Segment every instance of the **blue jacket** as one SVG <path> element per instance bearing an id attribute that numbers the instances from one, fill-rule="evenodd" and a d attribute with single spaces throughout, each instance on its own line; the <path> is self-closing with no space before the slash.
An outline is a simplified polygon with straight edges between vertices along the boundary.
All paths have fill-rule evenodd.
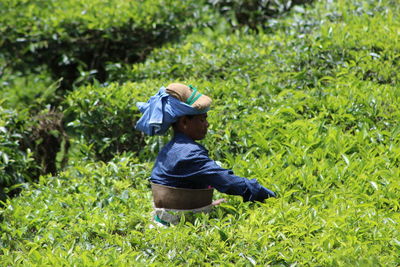
<path id="1" fill-rule="evenodd" d="M 242 196 L 244 201 L 262 201 L 267 198 L 276 196 L 275 193 L 259 184 L 256 179 L 248 179 L 234 175 L 232 171 L 222 168 L 209 158 L 207 150 L 201 145 L 193 141 L 192 139 L 181 133 L 177 133 L 174 137 L 160 152 L 156 160 L 151 176 L 151 182 L 173 187 L 197 189 L 204 188 L 211 186 L 220 192 L 232 195 L 238 195 Z"/>

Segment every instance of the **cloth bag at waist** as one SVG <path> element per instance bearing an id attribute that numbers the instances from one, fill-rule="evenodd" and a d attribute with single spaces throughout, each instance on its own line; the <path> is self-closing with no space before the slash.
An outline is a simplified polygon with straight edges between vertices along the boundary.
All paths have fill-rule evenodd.
<path id="1" fill-rule="evenodd" d="M 183 210 L 195 209 L 211 205 L 212 201 L 213 193 L 213 189 L 193 189 L 177 188 L 158 184 L 152 183 L 151 184 L 154 202 L 154 206 L 157 208 L 161 208 Z"/>

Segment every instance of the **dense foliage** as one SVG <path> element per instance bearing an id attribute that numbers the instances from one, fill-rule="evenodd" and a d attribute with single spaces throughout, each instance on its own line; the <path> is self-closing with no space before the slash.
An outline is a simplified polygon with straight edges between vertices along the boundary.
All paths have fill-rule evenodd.
<path id="1" fill-rule="evenodd" d="M 20 187 L 25 182 L 31 181 L 31 177 L 30 175 L 32 170 L 35 166 L 34 161 L 32 157 L 32 153 L 28 150 L 21 149 L 21 142 L 25 133 L 23 128 L 24 125 L 23 116 L 19 116 L 17 112 L 13 110 L 9 110 L 5 109 L 0 106 L 0 200 L 4 201 L 6 198 L 6 193 L 16 193 L 14 191 Z"/>
<path id="2" fill-rule="evenodd" d="M 11 109 L 5 109 L 0 106 L 0 200 L 5 200 L 5 193 L 9 193 L 13 196 L 24 183 L 36 181 L 41 174 L 51 173 L 56 174 L 57 170 L 63 168 L 67 163 L 68 159 L 69 139 L 65 132 L 63 124 L 63 114 L 59 112 L 45 110 L 36 116 L 31 117 L 26 109 L 18 111 Z"/>
<path id="3" fill-rule="evenodd" d="M 82 140 L 84 144 L 88 145 L 94 153 L 97 159 L 107 161 L 111 159 L 118 153 L 130 151 L 140 151 L 144 146 L 143 133 L 134 130 L 135 124 L 139 117 L 139 113 L 136 104 L 140 98 L 144 99 L 148 94 L 147 88 L 155 85 L 149 84 L 145 84 L 138 86 L 127 82 L 124 86 L 118 86 L 116 83 L 106 87 L 92 86 L 81 87 L 70 94 L 66 100 L 68 104 L 67 115 L 75 119 L 67 125 L 79 136 L 78 140 Z"/>
<path id="4" fill-rule="evenodd" d="M 176 42 L 163 44 L 151 52 L 143 62 L 108 69 L 107 75 L 113 78 L 106 82 L 76 87 L 63 101 L 62 111 L 68 124 L 67 130 L 73 143 L 70 165 L 56 175 L 41 176 L 40 181 L 24 190 L 19 197 L 7 200 L 0 212 L 0 262 L 5 265 L 75 265 L 92 266 L 125 265 L 250 265 L 294 266 L 298 265 L 337 266 L 400 266 L 399 198 L 400 188 L 400 118 L 399 53 L 400 6 L 393 0 L 372 1 L 318 1 L 311 6 L 291 6 L 287 17 L 256 13 L 283 1 L 205 1 L 196 3 L 206 11 L 213 4 L 240 10 L 249 3 L 259 3 L 252 14 L 260 26 L 239 28 L 232 24 L 232 11 L 216 12 L 212 18 L 216 24 L 202 24 Z M 217 193 L 215 197 L 225 197 L 229 201 L 214 209 L 210 214 L 197 216 L 194 221 L 182 220 L 179 225 L 168 228 L 151 228 L 152 197 L 148 181 L 153 161 L 158 149 L 169 137 L 144 137 L 132 129 L 139 115 L 135 103 L 147 100 L 159 87 L 174 81 L 180 81 L 192 84 L 213 98 L 213 107 L 209 114 L 209 135 L 202 143 L 209 149 L 211 157 L 241 176 L 256 179 L 279 194 L 277 199 L 270 199 L 265 203 L 242 203 L 241 198 Z M 0 128 L 1 152 L 7 149 L 7 155 L 29 161 L 29 154 L 21 154 L 17 149 L 18 139 L 13 139 L 9 133 L 14 124 L 7 112 L 2 111 Z M 10 166 L 0 156 L 1 172 Z M 23 161 L 8 161 L 18 163 L 15 173 L 24 169 Z M 199 13 L 199 21 L 205 21 L 209 13 Z M 48 80 L 40 78 L 40 86 L 47 87 Z M 163 1 L 143 1 L 144 4 L 156 3 L 162 5 Z M 108 16 L 107 23 L 119 25 Z M 78 25 L 88 25 L 76 18 Z M 187 10 L 185 4 L 176 4 Z"/>
<path id="5" fill-rule="evenodd" d="M 314 0 L 272 0 L 274 1 L 266 0 L 208 0 L 207 2 L 210 4 L 220 12 L 234 28 L 239 27 L 243 27 L 253 29 L 257 29 L 266 27 L 266 22 L 273 17 L 277 17 L 288 11 L 296 5 L 310 3 Z"/>
<path id="6" fill-rule="evenodd" d="M 203 18 L 206 25 L 208 9 L 206 5 L 204 9 L 194 1 L 149 0 L 143 1 L 61 1 L 57 0 L 45 1 L 9 1 L 5 0 L 0 2 L 0 30 L 2 34 L 0 38 L 1 52 L 6 61 L 6 65 L 25 72 L 46 67 L 56 79 L 63 77 L 61 88 L 67 89 L 84 81 L 95 79 L 105 82 L 107 78 L 107 69 L 122 63 L 129 63 L 143 60 L 150 51 L 166 42 L 176 40 L 181 32 L 189 31 L 194 26 L 193 19 L 197 17 L 196 23 L 202 24 L 198 12 L 204 12 Z"/>

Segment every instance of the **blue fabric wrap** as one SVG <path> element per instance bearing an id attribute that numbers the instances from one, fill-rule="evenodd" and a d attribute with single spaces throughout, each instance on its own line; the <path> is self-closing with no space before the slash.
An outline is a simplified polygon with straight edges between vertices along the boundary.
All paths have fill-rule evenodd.
<path id="1" fill-rule="evenodd" d="M 274 192 L 260 185 L 256 179 L 249 179 L 242 177 L 236 176 L 231 170 L 225 169 L 216 164 L 208 155 L 208 151 L 201 145 L 197 143 L 182 133 L 177 133 L 171 141 L 160 151 L 151 174 L 151 181 L 158 184 L 181 188 L 190 188 L 195 189 L 206 188 L 210 186 L 221 192 L 232 195 L 238 195 L 242 196 L 244 201 L 262 201 L 267 198 L 276 196 Z"/>
<path id="2" fill-rule="evenodd" d="M 186 103 L 182 102 L 166 93 L 166 87 L 161 87 L 156 95 L 152 96 L 147 103 L 142 102 L 138 102 L 137 106 L 143 115 L 138 121 L 135 128 L 141 131 L 150 136 L 155 135 L 162 135 L 166 133 L 169 127 L 172 123 L 176 122 L 179 117 L 186 115 L 195 115 L 202 114 L 208 112 L 209 108 L 201 110 L 192 107 Z"/>

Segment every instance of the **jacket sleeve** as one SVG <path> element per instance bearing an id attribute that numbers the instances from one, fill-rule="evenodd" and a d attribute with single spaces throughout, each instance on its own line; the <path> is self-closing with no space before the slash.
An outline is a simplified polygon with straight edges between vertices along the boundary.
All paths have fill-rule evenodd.
<path id="1" fill-rule="evenodd" d="M 238 195 L 242 196 L 244 201 L 259 201 L 261 202 L 270 197 L 276 197 L 275 193 L 259 184 L 256 179 L 248 179 L 234 175 L 234 174 L 231 170 L 225 169 L 216 164 L 216 162 L 209 158 L 208 155 L 207 150 L 200 149 L 191 155 L 193 156 L 190 161 L 190 168 L 196 172 L 191 174 L 194 179 L 201 179 L 201 182 L 211 186 L 220 192 L 232 195 Z"/>

